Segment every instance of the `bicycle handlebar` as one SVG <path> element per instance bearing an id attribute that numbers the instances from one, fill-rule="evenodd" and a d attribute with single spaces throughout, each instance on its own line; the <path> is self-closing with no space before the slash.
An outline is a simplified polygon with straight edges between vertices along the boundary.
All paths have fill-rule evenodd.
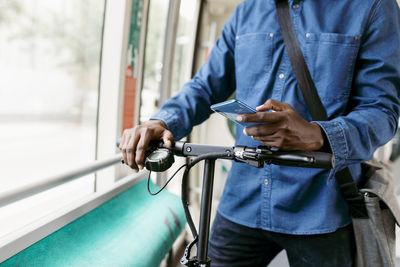
<path id="1" fill-rule="evenodd" d="M 175 155 L 184 157 L 193 156 L 198 156 L 210 153 L 226 153 L 226 157 L 224 156 L 219 158 L 234 160 L 240 162 L 246 163 L 255 167 L 259 168 L 263 167 L 264 163 L 298 167 L 318 168 L 329 169 L 333 168 L 335 164 L 333 155 L 329 153 L 316 151 L 282 151 L 272 148 L 263 146 L 253 147 L 239 146 L 231 147 L 204 145 L 202 145 L 178 141 L 174 143 L 173 147 L 168 149 L 172 150 Z M 152 150 L 159 148 L 167 148 L 161 141 L 151 143 Z"/>
<path id="2" fill-rule="evenodd" d="M 262 168 L 264 163 L 298 167 L 318 168 L 327 169 L 335 168 L 335 161 L 333 155 L 329 153 L 316 151 L 280 151 L 273 147 L 272 148 L 263 146 L 254 147 L 240 146 L 229 147 L 221 146 L 202 145 L 178 141 L 173 144 L 172 148 L 169 148 L 162 143 L 162 141 L 152 141 L 149 145 L 148 150 L 153 151 L 159 148 L 166 148 L 172 151 L 175 155 L 184 157 L 193 156 L 198 156 L 209 153 L 226 153 L 226 157 L 221 157 L 219 158 L 234 160 L 238 162 L 242 162 L 258 168 Z M 117 146 L 119 146 L 120 139 L 117 142 Z"/>

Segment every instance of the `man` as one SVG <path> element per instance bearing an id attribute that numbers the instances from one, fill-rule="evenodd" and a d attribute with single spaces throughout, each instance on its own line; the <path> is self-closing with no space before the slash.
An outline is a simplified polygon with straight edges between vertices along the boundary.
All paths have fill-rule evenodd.
<path id="1" fill-rule="evenodd" d="M 400 72 L 400 13 L 395 0 L 289 0 L 291 14 L 300 45 L 319 95 L 329 117 L 328 121 L 312 121 L 288 59 L 277 19 L 274 0 L 249 0 L 240 4 L 226 24 L 208 60 L 192 80 L 185 84 L 180 93 L 167 101 L 151 121 L 124 132 L 121 148 L 126 162 L 134 169 L 143 169 L 144 150 L 151 139 L 162 139 L 169 147 L 174 138 L 178 140 L 190 133 L 192 127 L 204 121 L 210 114 L 210 105 L 224 100 L 236 90 L 236 98 L 258 109 L 258 113 L 239 116 L 237 120 L 266 123 L 237 132 L 236 144 L 254 146 L 261 145 L 276 146 L 283 150 L 330 150 L 335 157 L 336 167 L 331 171 L 270 165 L 257 169 L 241 163 L 233 163 L 211 232 L 209 254 L 213 266 L 266 266 L 280 250 L 285 249 L 291 266 L 352 266 L 355 251 L 353 234 L 348 207 L 339 191 L 333 174 L 348 165 L 354 178 L 359 179 L 361 172 L 360 163 L 372 157 L 376 148 L 390 140 L 396 131 L 399 114 Z"/>

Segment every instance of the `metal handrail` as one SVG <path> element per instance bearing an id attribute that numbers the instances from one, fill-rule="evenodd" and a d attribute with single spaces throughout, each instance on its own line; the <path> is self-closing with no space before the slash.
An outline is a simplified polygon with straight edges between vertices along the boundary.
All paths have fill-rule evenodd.
<path id="1" fill-rule="evenodd" d="M 52 176 L 9 190 L 0 193 L 0 207 L 8 204 L 28 197 L 67 182 L 98 171 L 105 168 L 121 162 L 122 154 L 117 154 L 107 159 L 99 160 L 71 171 L 65 173 Z"/>

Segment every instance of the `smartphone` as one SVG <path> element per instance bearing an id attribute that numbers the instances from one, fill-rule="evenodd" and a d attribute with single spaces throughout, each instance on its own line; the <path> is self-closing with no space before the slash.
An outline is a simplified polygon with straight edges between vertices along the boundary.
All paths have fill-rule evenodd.
<path id="1" fill-rule="evenodd" d="M 258 111 L 257 110 L 240 101 L 241 100 L 232 99 L 234 100 L 230 100 L 212 105 L 210 108 L 214 111 L 224 116 L 230 120 L 243 127 L 249 127 L 259 125 L 263 123 L 244 122 L 240 122 L 236 120 L 236 117 L 240 114 L 246 114 L 255 113 Z"/>

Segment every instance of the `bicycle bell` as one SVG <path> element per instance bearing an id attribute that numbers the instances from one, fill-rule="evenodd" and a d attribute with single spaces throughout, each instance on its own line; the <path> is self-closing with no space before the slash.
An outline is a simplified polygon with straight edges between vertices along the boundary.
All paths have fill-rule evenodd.
<path id="1" fill-rule="evenodd" d="M 166 148 L 158 148 L 150 153 L 146 158 L 145 161 L 145 167 L 150 171 L 158 172 L 162 172 L 166 170 L 171 167 L 174 162 L 174 156 L 171 150 L 170 150 Z"/>

